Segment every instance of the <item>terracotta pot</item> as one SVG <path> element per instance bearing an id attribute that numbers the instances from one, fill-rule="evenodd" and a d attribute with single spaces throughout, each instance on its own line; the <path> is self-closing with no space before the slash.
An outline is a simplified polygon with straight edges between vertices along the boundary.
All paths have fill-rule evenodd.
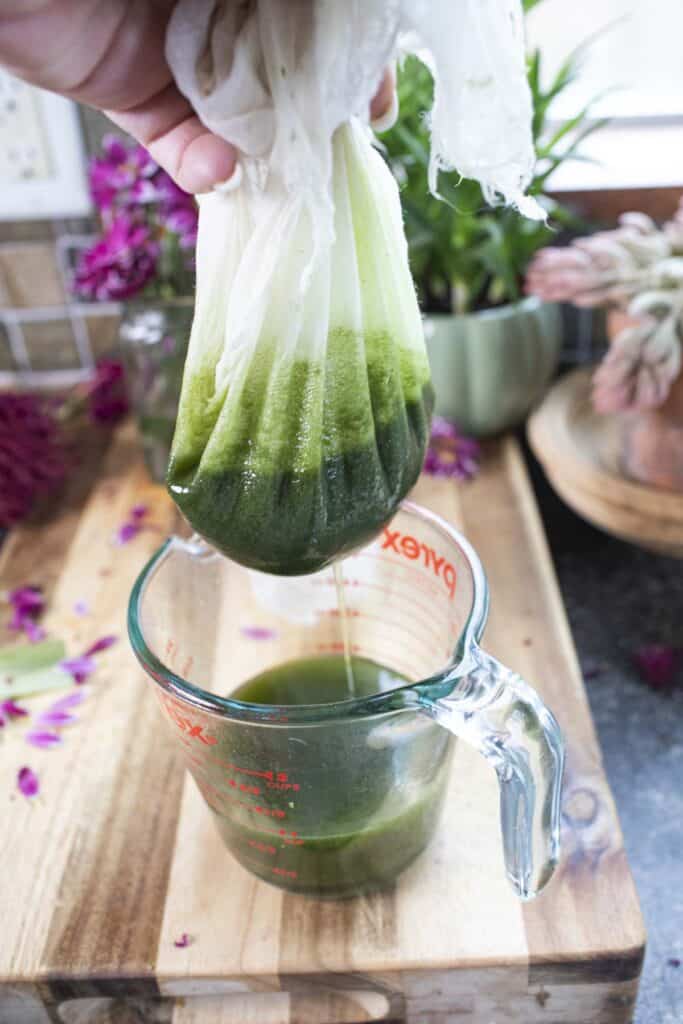
<path id="1" fill-rule="evenodd" d="M 673 384 L 668 399 L 660 408 L 649 411 L 631 413 L 624 417 L 624 425 L 622 433 L 622 465 L 626 473 L 633 479 L 659 488 L 683 492 L 683 373 Z M 637 321 L 626 313 L 614 311 L 608 314 L 607 323 L 608 334 L 611 341 L 621 330 Z"/>
<path id="2" fill-rule="evenodd" d="M 629 415 L 626 419 L 622 436 L 622 463 L 629 476 L 644 483 L 683 493 L 683 373 L 673 384 L 667 401 L 658 409 Z"/>

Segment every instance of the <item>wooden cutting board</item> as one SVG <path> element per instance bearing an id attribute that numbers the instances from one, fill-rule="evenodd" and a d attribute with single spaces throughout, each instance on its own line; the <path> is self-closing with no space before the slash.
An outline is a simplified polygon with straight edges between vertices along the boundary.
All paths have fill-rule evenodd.
<path id="1" fill-rule="evenodd" d="M 485 646 L 533 681 L 560 721 L 569 748 L 564 805 L 564 854 L 557 876 L 541 898 L 523 906 L 503 877 L 494 775 L 483 761 L 458 744 L 451 788 L 439 833 L 426 854 L 385 894 L 338 903 L 319 903 L 261 884 L 236 864 L 222 845 L 192 780 L 184 775 L 147 684 L 126 643 L 125 618 L 128 593 L 138 572 L 166 534 L 179 528 L 178 516 L 162 488 L 149 482 L 132 428 L 125 426 L 105 454 L 83 451 L 84 467 L 49 522 L 16 529 L 5 543 L 0 562 L 1 587 L 37 582 L 46 588 L 49 609 L 44 624 L 76 654 L 101 634 L 116 633 L 120 642 L 101 655 L 77 724 L 64 730 L 61 747 L 43 752 L 25 744 L 23 723 L 8 725 L 0 750 L 0 864 L 0 1023 L 5 1024 L 139 1024 L 349 1024 L 379 1020 L 427 1024 L 621 1024 L 631 1019 L 644 948 L 643 924 L 566 619 L 536 506 L 518 446 L 511 438 L 486 445 L 482 473 L 469 485 L 424 478 L 413 496 L 462 528 L 480 552 L 491 582 L 492 608 Z M 111 537 L 134 503 L 150 505 L 149 527 L 126 546 L 116 548 Z M 29 802 L 16 789 L 17 770 L 26 763 L 40 776 L 41 793 Z M 173 944 L 184 931 L 194 938 L 186 949 Z M 88 602 L 89 616 L 74 613 L 76 601 Z"/>

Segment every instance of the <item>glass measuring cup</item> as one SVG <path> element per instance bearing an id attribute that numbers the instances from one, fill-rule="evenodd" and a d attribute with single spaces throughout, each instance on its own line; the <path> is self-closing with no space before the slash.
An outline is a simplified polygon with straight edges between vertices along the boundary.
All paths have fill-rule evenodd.
<path id="1" fill-rule="evenodd" d="M 407 501 L 381 536 L 342 562 L 347 635 L 354 657 L 368 658 L 411 681 L 398 687 L 389 672 L 386 691 L 367 697 L 317 705 L 275 706 L 234 701 L 229 695 L 245 680 L 290 660 L 344 652 L 343 628 L 332 569 L 306 577 L 282 578 L 255 573 L 227 560 L 200 541 L 171 537 L 152 558 L 134 585 L 129 606 L 129 632 L 134 652 L 151 678 L 164 713 L 183 748 L 187 764 L 231 852 L 252 873 L 287 890 L 340 898 L 389 884 L 426 846 L 437 824 L 455 739 L 471 744 L 492 764 L 498 776 L 504 861 L 508 877 L 521 899 L 533 898 L 550 879 L 558 858 L 563 746 L 558 724 L 532 688 L 479 647 L 488 610 L 488 586 L 475 550 L 455 529 L 433 514 Z"/>

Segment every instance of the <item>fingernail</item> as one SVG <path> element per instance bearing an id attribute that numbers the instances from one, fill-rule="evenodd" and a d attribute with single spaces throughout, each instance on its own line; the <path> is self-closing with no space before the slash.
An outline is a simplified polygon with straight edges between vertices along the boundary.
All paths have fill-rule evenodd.
<path id="1" fill-rule="evenodd" d="M 242 164 L 236 161 L 233 172 L 227 180 L 217 183 L 213 186 L 213 190 L 222 194 L 227 194 L 238 189 L 241 184 L 243 176 Z"/>
<path id="2" fill-rule="evenodd" d="M 397 92 L 393 91 L 390 105 L 387 109 L 380 117 L 376 118 L 371 121 L 371 126 L 374 131 L 378 133 L 384 132 L 390 129 L 396 123 L 398 116 L 399 108 Z"/>

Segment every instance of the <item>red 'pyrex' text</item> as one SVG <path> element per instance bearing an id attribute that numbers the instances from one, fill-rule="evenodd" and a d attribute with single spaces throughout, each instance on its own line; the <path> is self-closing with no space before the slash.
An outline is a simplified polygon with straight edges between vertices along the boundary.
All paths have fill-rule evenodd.
<path id="1" fill-rule="evenodd" d="M 412 561 L 420 561 L 427 569 L 431 568 L 435 575 L 443 580 L 452 600 L 454 598 L 456 583 L 456 571 L 453 565 L 445 560 L 444 556 L 437 555 L 433 548 L 419 541 L 414 537 L 386 527 L 383 531 L 383 537 L 382 550 L 390 550 Z"/>

